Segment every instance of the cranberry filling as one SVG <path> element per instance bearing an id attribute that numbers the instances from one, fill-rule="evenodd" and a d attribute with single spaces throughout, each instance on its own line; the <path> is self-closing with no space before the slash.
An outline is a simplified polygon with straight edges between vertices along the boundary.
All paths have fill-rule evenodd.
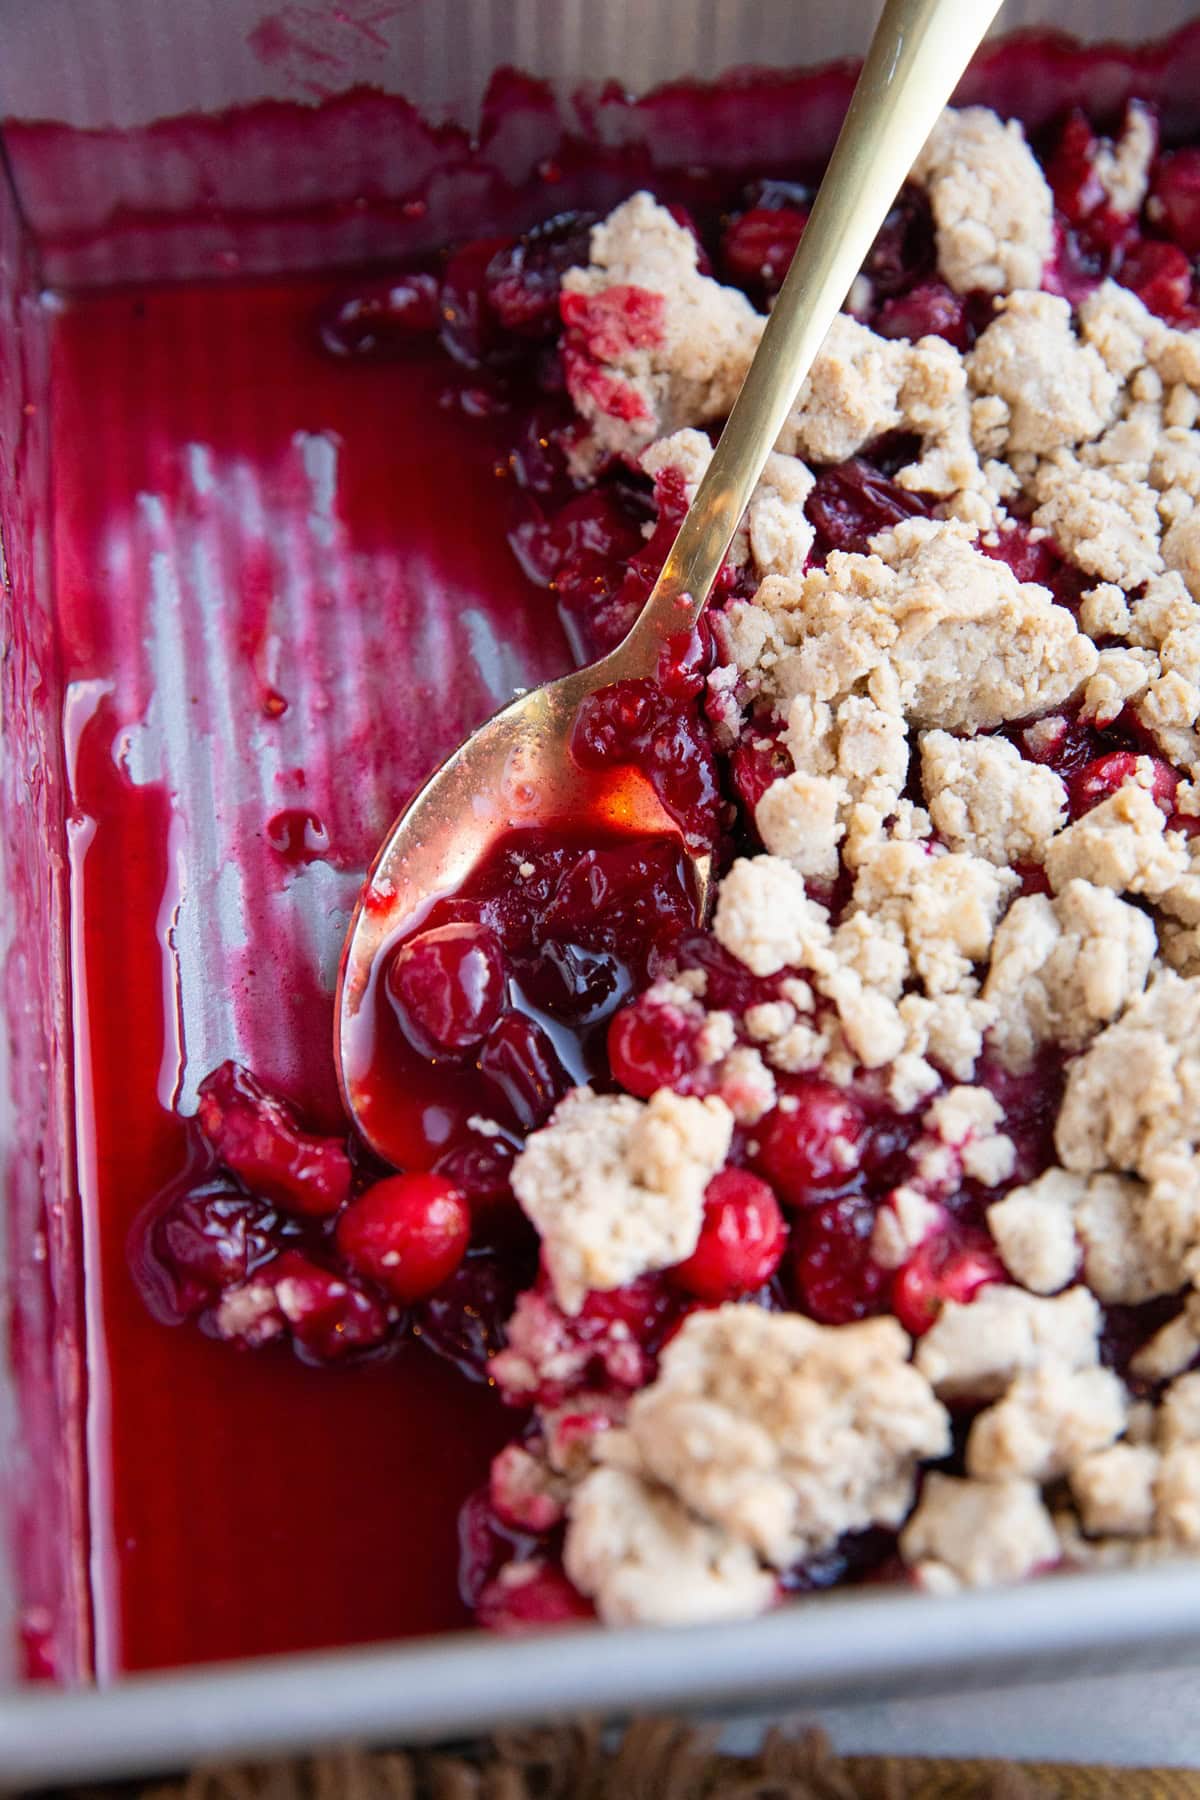
<path id="1" fill-rule="evenodd" d="M 588 698 L 571 746 L 580 768 L 605 780 L 633 767 L 650 781 L 682 837 L 635 838 L 591 823 L 504 836 L 469 881 L 382 956 L 365 1009 L 362 1115 L 401 1173 L 385 1174 L 360 1153 L 305 1128 L 291 1107 L 231 1063 L 202 1083 L 197 1122 L 212 1155 L 200 1183 L 163 1201 L 145 1236 L 155 1308 L 249 1347 L 287 1339 L 304 1360 L 327 1363 L 374 1353 L 409 1334 L 516 1407 L 607 1404 L 618 1419 L 629 1394 L 653 1378 L 660 1348 L 696 1308 L 752 1298 L 835 1326 L 889 1310 L 915 1338 L 932 1327 L 942 1307 L 1007 1278 L 983 1226 L 987 1194 L 969 1181 L 940 1199 L 939 1223 L 896 1269 L 875 1254 L 881 1208 L 912 1172 L 916 1117 L 894 1112 L 868 1076 L 841 1087 L 819 1075 L 779 1075 L 777 1104 L 735 1135 L 728 1165 L 709 1181 L 697 1248 L 672 1269 L 587 1298 L 573 1317 L 557 1304 L 510 1188 L 511 1161 L 571 1086 L 585 1081 L 647 1099 L 661 1088 L 703 1096 L 716 1082 L 703 1040 L 704 1010 L 732 1012 L 745 1050 L 744 1010 L 782 998 L 787 975 L 756 978 L 699 928 L 686 848 L 727 856 L 759 849 L 752 818 L 764 791 L 791 767 L 779 720 L 753 720 L 722 737 L 710 688 L 722 631 L 708 625 L 666 648 L 655 679 L 622 682 Z M 552 599 L 581 661 L 620 641 L 654 582 L 687 503 L 681 472 L 606 466 L 584 480 L 563 372 L 613 417 L 640 418 L 641 398 L 607 364 L 663 342 L 664 297 L 624 281 L 593 295 L 562 290 L 563 272 L 586 261 L 593 213 L 565 211 L 524 233 L 461 245 L 437 268 L 406 270 L 337 294 L 318 319 L 324 351 L 344 362 L 437 352 L 462 372 L 447 401 L 475 416 L 502 414 L 499 474 L 515 492 L 509 544 L 525 577 Z M 1096 171 L 1105 142 L 1080 110 L 1055 127 L 1046 166 L 1056 205 L 1057 253 L 1046 286 L 1077 299 L 1109 274 L 1169 323 L 1196 322 L 1193 258 L 1200 250 L 1200 150 L 1157 154 L 1142 217 L 1116 211 Z M 462 1587 L 481 1621 L 502 1632 L 588 1617 L 592 1609 L 562 1574 L 557 1526 L 478 1495 L 464 1509 Z M 885 338 L 937 336 L 966 351 L 993 313 L 989 295 L 954 293 L 937 274 L 933 221 L 924 194 L 905 189 L 867 259 L 860 314 Z M 735 205 L 713 180 L 699 208 L 720 270 L 762 306 L 779 287 L 806 226 L 811 189 L 785 179 L 740 186 Z M 893 479 L 916 451 L 896 434 L 819 473 L 806 505 L 817 563 L 832 551 L 864 553 L 875 535 L 936 506 Z M 1127 717 L 1104 725 L 1069 714 L 1004 728 L 1022 754 L 1062 775 L 1076 820 L 1134 779 L 1145 736 Z M 1019 1077 L 984 1061 L 977 1075 L 1002 1103 L 1021 1183 L 1048 1166 L 1064 1064 L 1051 1052 Z M 1074 610 L 1089 583 L 1046 537 L 1019 521 L 979 547 Z M 792 1591 L 865 1576 L 893 1553 L 890 1533 L 865 1533 L 782 1578 Z M 297 807 L 270 819 L 268 842 L 290 864 L 325 856 L 330 841 L 320 818 Z M 1106 1358 L 1124 1369 L 1153 1309 L 1110 1309 Z M 1200 829 L 1175 813 L 1177 774 L 1154 756 L 1150 792 L 1176 830 Z M 662 975 L 702 975 L 703 1006 L 647 988 Z M 748 590 L 749 576 L 727 565 L 715 588 L 713 612 Z M 1044 870 L 1019 866 L 1025 892 L 1047 892 Z M 814 896 L 841 906 L 846 882 Z"/>

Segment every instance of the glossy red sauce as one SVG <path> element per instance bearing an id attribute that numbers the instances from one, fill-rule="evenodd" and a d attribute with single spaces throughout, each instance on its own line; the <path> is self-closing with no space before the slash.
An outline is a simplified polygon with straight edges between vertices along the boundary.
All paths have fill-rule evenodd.
<path id="1" fill-rule="evenodd" d="M 453 660 L 463 595 L 486 611 L 515 680 L 542 677 L 568 661 L 554 614 L 497 547 L 506 527 L 488 423 L 438 404 L 449 373 L 443 362 L 348 370 L 317 350 L 312 320 L 328 286 L 302 284 L 129 294 L 70 303 L 55 326 L 56 564 L 67 682 L 73 684 L 72 852 L 76 1003 L 81 1021 L 79 1122 L 93 1328 L 91 1455 L 97 1662 L 106 1672 L 439 1630 L 466 1622 L 456 1583 L 455 1513 L 512 1426 L 486 1387 L 471 1386 L 413 1342 L 389 1360 L 345 1370 L 303 1368 L 285 1349 L 241 1356 L 185 1327 L 168 1331 L 146 1312 L 126 1259 L 130 1227 L 185 1160 L 186 1128 L 169 1106 L 180 1049 L 174 1006 L 165 1003 L 164 917 L 183 862 L 194 877 L 206 850 L 162 784 L 135 785 L 113 757 L 150 700 L 141 646 L 149 625 L 150 595 L 115 549 L 141 494 L 161 494 L 182 541 L 189 529 L 178 463 L 185 444 L 209 445 L 219 480 L 237 456 L 270 471 L 300 428 L 341 437 L 337 510 L 357 557 L 355 606 L 372 609 L 373 629 L 395 649 L 384 681 L 358 683 L 358 719 L 388 805 L 374 816 L 357 804 L 355 775 L 341 763 L 301 772 L 304 801 L 250 818 L 237 841 L 250 881 L 273 889 L 314 854 L 362 867 L 393 806 L 491 705 L 460 635 L 454 684 L 436 693 L 407 648 L 421 629 L 445 631 Z M 316 981 L 312 949 L 252 914 L 237 1005 L 256 1020 L 263 1064 L 322 1122 L 335 1125 L 331 1001 Z M 304 493 L 279 498 L 270 568 L 251 537 L 222 536 L 235 578 L 224 595 L 246 654 L 229 662 L 235 730 L 249 730 L 260 679 L 254 660 L 270 591 L 305 554 Z M 218 730 L 205 677 L 196 676 L 196 731 Z M 370 585 L 373 553 L 399 545 L 405 562 Z M 443 530 L 447 494 L 456 496 L 454 531 Z M 301 1005 L 307 1027 L 294 1031 L 290 999 Z M 220 980 L 215 928 L 212 979 Z"/>

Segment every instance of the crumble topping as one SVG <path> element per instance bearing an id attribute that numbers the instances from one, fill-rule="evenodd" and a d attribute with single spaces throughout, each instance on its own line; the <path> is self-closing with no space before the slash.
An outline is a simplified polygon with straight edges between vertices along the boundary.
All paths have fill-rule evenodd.
<path id="1" fill-rule="evenodd" d="M 1049 841 L 1066 823 L 1067 790 L 1055 771 L 1025 761 L 1014 746 L 1002 738 L 957 738 L 944 731 L 927 731 L 920 738 L 921 772 L 931 820 L 941 840 L 952 850 L 965 851 L 1006 868 L 1018 863 L 1042 862 Z"/>
<path id="2" fill-rule="evenodd" d="M 608 1433 L 598 1449 L 606 1468 L 583 1483 L 570 1502 L 566 1564 L 578 1586 L 597 1597 L 604 1616 L 666 1621 L 684 1601 L 655 1584 L 630 1577 L 634 1598 L 623 1597 L 622 1573 L 651 1547 L 666 1569 L 697 1559 L 743 1589 L 753 1571 L 758 1577 L 757 1604 L 766 1604 L 770 1569 L 784 1569 L 800 1555 L 831 1546 L 845 1531 L 901 1523 L 912 1502 L 917 1462 L 949 1448 L 949 1418 L 908 1358 L 908 1339 L 895 1320 L 881 1318 L 831 1329 L 795 1315 L 727 1305 L 691 1316 L 663 1353 L 657 1379 L 632 1397 L 625 1426 Z M 722 1600 L 701 1581 L 696 1602 L 710 1618 Z"/>
<path id="3" fill-rule="evenodd" d="M 918 1342 L 914 1362 L 941 1399 L 1000 1397 L 1018 1374 L 1033 1372 L 1047 1364 L 1075 1370 L 1093 1367 L 1098 1361 L 1099 1308 L 1093 1294 L 1078 1285 L 1055 1298 L 1038 1297 L 1015 1288 L 993 1285 L 983 1288 L 969 1305 L 947 1300 L 933 1326 Z"/>
<path id="4" fill-rule="evenodd" d="M 1059 1558 L 1059 1540 L 1036 1483 L 1020 1479 L 988 1482 L 933 1473 L 925 1478 L 919 1504 L 899 1538 L 902 1555 L 922 1585 L 942 1594 L 963 1587 L 983 1587 L 1013 1583 Z"/>
<path id="5" fill-rule="evenodd" d="M 1016 120 L 1003 122 L 987 107 L 945 110 L 912 168 L 913 179 L 928 189 L 936 227 L 938 262 L 950 286 L 960 292 L 983 291 L 1002 295 L 1016 288 L 1038 289 L 1053 243 L 1053 196 Z"/>
<path id="6" fill-rule="evenodd" d="M 588 1291 L 620 1288 L 640 1274 L 679 1262 L 695 1249 L 700 1229 L 705 1185 L 727 1157 L 734 1122 L 728 1107 L 718 1097 L 686 1098 L 662 1088 L 645 1104 L 629 1096 L 597 1096 L 587 1089 L 575 1089 L 559 1104 L 546 1127 L 533 1134 L 513 1166 L 511 1186 L 541 1238 L 543 1255 L 559 1304 L 567 1314 L 577 1313 Z"/>

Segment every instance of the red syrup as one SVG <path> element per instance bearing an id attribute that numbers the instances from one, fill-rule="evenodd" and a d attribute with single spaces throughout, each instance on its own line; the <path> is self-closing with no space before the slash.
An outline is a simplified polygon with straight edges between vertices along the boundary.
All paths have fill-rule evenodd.
<path id="1" fill-rule="evenodd" d="M 175 1099 L 234 1049 L 320 1128 L 344 1132 L 333 1080 L 329 966 L 358 877 L 394 812 L 432 766 L 512 688 L 559 672 L 569 661 L 553 612 L 502 549 L 507 519 L 493 426 L 441 401 L 453 371 L 433 357 L 359 370 L 319 350 L 312 322 L 333 290 L 327 281 L 132 293 L 71 302 L 54 323 L 55 555 L 64 667 L 77 723 L 71 825 L 79 1133 L 92 1347 L 89 1409 L 96 1663 L 102 1673 L 439 1631 L 467 1622 L 456 1581 L 456 1512 L 513 1426 L 485 1384 L 470 1384 L 415 1341 L 352 1367 L 311 1369 L 278 1346 L 244 1355 L 185 1324 L 168 1330 L 147 1311 L 126 1251 L 136 1224 L 197 1151 Z M 177 618 L 185 673 L 173 751 L 143 729 L 157 677 L 154 631 Z M 338 485 L 323 518 L 295 450 L 297 432 L 336 444 Z M 213 1046 L 187 998 L 195 982 L 225 997 Z M 261 717 L 266 657 L 288 710 Z M 223 864 L 241 901 L 224 922 L 215 899 Z M 332 883 L 309 914 L 293 898 L 315 874 Z M 188 947 L 188 894 L 215 897 Z M 156 612 L 154 580 L 166 553 L 177 581 Z M 321 821 L 328 850 L 294 825 L 305 813 Z M 210 571 L 220 604 L 202 625 Z M 246 783 L 257 755 L 270 771 Z M 451 495 L 455 531 L 440 528 Z"/>

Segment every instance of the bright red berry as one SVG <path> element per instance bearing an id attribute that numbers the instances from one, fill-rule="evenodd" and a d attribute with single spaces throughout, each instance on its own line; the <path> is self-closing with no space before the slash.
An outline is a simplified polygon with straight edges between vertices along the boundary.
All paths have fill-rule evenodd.
<path id="1" fill-rule="evenodd" d="M 373 1280 L 398 1300 L 412 1302 L 431 1294 L 460 1266 L 470 1238 L 470 1213 L 460 1194 L 443 1177 L 429 1173 L 407 1173 L 385 1178 L 352 1201 L 339 1219 L 336 1230 L 337 1248 L 355 1270 Z"/>
<path id="2" fill-rule="evenodd" d="M 783 1254 L 788 1232 L 774 1194 L 766 1183 L 747 1171 L 731 1168 L 720 1171 L 707 1185 L 703 1225 L 695 1252 L 671 1272 L 675 1284 L 701 1300 L 716 1304 L 761 1288 L 775 1273 Z"/>
<path id="3" fill-rule="evenodd" d="M 758 1168 L 771 1183 L 785 1205 L 802 1206 L 812 1203 L 814 1192 L 844 1184 L 859 1167 L 865 1122 L 859 1105 L 835 1085 L 816 1077 L 795 1083 L 759 1128 Z"/>
<path id="4" fill-rule="evenodd" d="M 420 1053 L 432 1059 L 457 1059 L 476 1048 L 498 1018 L 505 999 L 504 963 L 499 940 L 487 926 L 465 922 L 449 924 L 423 932 L 401 944 L 391 960 L 386 976 L 387 989 L 407 1038 Z"/>

